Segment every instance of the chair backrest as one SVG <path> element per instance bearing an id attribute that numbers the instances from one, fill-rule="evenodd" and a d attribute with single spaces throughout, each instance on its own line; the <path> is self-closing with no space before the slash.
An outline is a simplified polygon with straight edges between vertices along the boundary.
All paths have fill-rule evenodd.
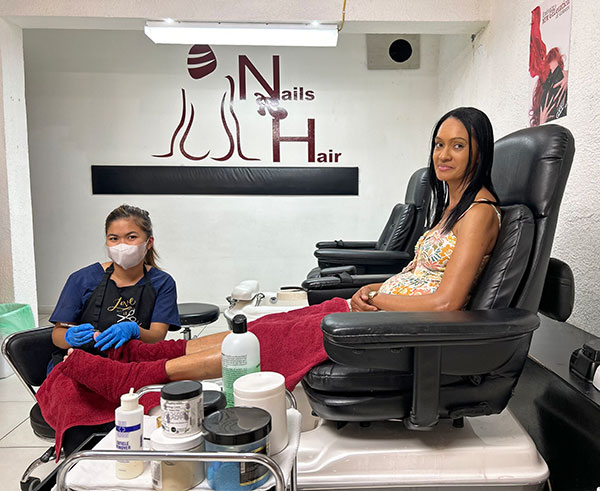
<path id="1" fill-rule="evenodd" d="M 428 182 L 428 175 L 427 168 L 422 168 L 413 173 L 407 186 L 404 203 L 395 206 L 378 240 L 375 248 L 379 250 L 394 251 L 402 250 L 412 252 L 417 240 L 423 232 L 426 218 L 431 198 L 431 191 Z"/>
<path id="2" fill-rule="evenodd" d="M 47 367 L 53 352 L 57 350 L 52 341 L 52 327 L 45 327 L 28 330 L 15 333 L 6 338 L 1 349 L 7 360 L 14 370 L 16 374 L 24 383 L 32 394 L 35 392 L 34 387 L 39 387 L 46 378 Z"/>
<path id="3" fill-rule="evenodd" d="M 502 205 L 503 219 L 501 232 L 489 263 L 481 278 L 469 305 L 469 309 L 481 309 L 515 307 L 537 313 L 542 292 L 558 217 L 559 209 L 574 153 L 574 140 L 569 130 L 557 125 L 547 125 L 518 131 L 499 139 L 495 144 L 492 180 Z"/>

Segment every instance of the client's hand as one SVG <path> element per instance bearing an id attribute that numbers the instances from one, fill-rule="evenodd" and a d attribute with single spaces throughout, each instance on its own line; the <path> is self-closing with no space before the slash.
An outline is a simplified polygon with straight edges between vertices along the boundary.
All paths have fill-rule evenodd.
<path id="1" fill-rule="evenodd" d="M 114 324 L 97 337 L 94 347 L 98 348 L 102 351 L 114 346 L 115 350 L 131 339 L 136 339 L 140 338 L 139 327 L 136 322 L 128 321 Z"/>
<path id="2" fill-rule="evenodd" d="M 94 327 L 88 323 L 79 325 L 68 328 L 65 334 L 65 340 L 70 346 L 74 347 L 78 347 L 82 346 L 91 341 L 92 341 L 94 332 Z"/>
<path id="3" fill-rule="evenodd" d="M 375 311 L 380 310 L 374 306 L 367 303 L 368 299 L 368 294 L 372 289 L 367 285 L 360 288 L 353 296 L 351 300 L 351 308 L 353 312 L 358 312 Z"/>

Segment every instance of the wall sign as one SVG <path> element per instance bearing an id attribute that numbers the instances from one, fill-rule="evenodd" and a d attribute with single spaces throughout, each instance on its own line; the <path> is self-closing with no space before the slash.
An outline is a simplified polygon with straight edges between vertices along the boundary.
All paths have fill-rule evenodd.
<path id="1" fill-rule="evenodd" d="M 267 195 L 358 195 L 358 167 L 341 167 L 343 152 L 333 148 L 317 148 L 317 126 L 315 117 L 306 118 L 306 132 L 302 134 L 286 134 L 286 122 L 294 118 L 292 109 L 286 106 L 286 100 L 314 104 L 318 96 L 315 90 L 298 85 L 290 87 L 283 86 L 279 54 L 271 56 L 271 73 L 262 73 L 247 55 L 241 54 L 237 56 L 237 72 L 225 76 L 225 89 L 220 100 L 219 125 L 228 142 L 225 147 L 208 143 L 202 152 L 196 153 L 190 150 L 190 134 L 193 127 L 204 114 L 198 111 L 183 87 L 180 94 L 181 115 L 171 134 L 165 136 L 165 147 L 162 151 L 152 154 L 152 158 L 177 160 L 179 165 L 182 157 L 191 162 L 202 163 L 204 167 L 174 166 L 92 166 L 92 185 L 94 194 L 228 194 Z M 248 152 L 244 144 L 244 137 L 253 127 L 245 117 L 245 128 L 236 111 L 236 103 L 252 97 L 256 103 L 256 118 L 268 118 L 272 121 L 269 137 L 270 155 L 255 155 Z M 208 45 L 195 45 L 188 51 L 187 72 L 192 79 L 201 80 L 213 75 L 219 63 L 214 52 Z M 306 149 L 306 167 L 276 165 L 282 162 L 282 148 L 286 145 L 303 145 Z M 220 167 L 215 164 L 234 160 L 254 163 L 246 167 Z M 250 79 L 261 88 L 252 94 L 248 93 Z M 257 162 L 264 162 L 270 166 L 255 167 Z"/>
<path id="2" fill-rule="evenodd" d="M 532 100 L 529 112 L 530 126 L 537 126 L 546 122 L 554 120 L 567 115 L 568 75 L 571 24 L 572 9 L 570 0 L 546 0 L 532 11 L 530 42 L 529 73 L 532 80 Z"/>

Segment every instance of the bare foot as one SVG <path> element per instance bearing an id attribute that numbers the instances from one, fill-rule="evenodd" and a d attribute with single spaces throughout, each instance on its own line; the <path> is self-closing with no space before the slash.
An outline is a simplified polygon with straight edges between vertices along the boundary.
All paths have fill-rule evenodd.
<path id="1" fill-rule="evenodd" d="M 67 352 L 67 355 L 64 356 L 63 361 L 67 361 L 65 360 L 67 359 L 69 355 L 71 355 L 74 349 L 73 348 L 69 348 Z"/>

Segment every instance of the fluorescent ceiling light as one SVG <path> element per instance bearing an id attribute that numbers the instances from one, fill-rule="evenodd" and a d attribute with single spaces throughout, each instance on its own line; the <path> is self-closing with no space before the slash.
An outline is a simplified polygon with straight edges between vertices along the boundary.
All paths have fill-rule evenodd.
<path id="1" fill-rule="evenodd" d="M 156 44 L 183 44 L 236 45 L 259 46 L 313 46 L 332 47 L 337 45 L 338 29 L 336 24 L 253 24 L 231 23 L 154 22 L 147 22 L 144 28 L 144 33 Z"/>

